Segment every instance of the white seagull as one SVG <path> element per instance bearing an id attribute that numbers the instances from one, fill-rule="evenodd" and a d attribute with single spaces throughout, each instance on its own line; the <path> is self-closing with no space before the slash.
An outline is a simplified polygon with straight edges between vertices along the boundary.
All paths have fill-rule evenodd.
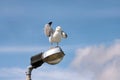
<path id="1" fill-rule="evenodd" d="M 62 32 L 62 28 L 59 26 L 58 25 L 54 31 L 52 27 L 51 28 L 52 22 L 48 22 L 50 23 L 45 24 L 44 28 L 44 32 L 47 37 L 49 37 L 49 41 L 51 44 L 56 43 L 57 43 L 57 47 L 62 38 L 67 38 L 67 34 L 63 31 Z"/>

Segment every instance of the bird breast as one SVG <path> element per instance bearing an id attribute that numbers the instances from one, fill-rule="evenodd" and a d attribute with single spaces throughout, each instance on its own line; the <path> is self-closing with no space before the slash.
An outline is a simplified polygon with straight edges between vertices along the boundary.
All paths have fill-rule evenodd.
<path id="1" fill-rule="evenodd" d="M 55 33 L 49 38 L 50 40 L 50 42 L 60 42 L 62 37 L 60 32 L 55 31 Z"/>

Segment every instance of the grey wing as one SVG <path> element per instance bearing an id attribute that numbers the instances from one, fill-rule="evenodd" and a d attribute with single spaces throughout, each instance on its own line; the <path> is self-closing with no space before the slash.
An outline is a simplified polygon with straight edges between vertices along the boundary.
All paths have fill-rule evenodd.
<path id="1" fill-rule="evenodd" d="M 46 24 L 45 23 L 44 29 L 44 33 L 47 37 L 51 37 L 49 36 L 54 33 L 54 30 L 52 28 L 50 23 Z"/>
<path id="2" fill-rule="evenodd" d="M 61 33 L 63 38 L 67 38 L 68 36 L 63 30 Z"/>

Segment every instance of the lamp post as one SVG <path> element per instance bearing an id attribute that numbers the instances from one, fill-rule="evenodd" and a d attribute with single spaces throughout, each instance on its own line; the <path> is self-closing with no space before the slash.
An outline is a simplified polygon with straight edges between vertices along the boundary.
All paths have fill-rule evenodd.
<path id="1" fill-rule="evenodd" d="M 51 65 L 54 65 L 59 63 L 63 58 L 65 54 L 64 53 L 61 48 L 57 46 L 57 47 L 52 48 L 46 51 L 47 52 L 42 52 L 31 57 L 31 64 L 27 69 L 26 76 L 26 80 L 32 80 L 31 77 L 32 70 L 35 69 L 39 67 L 45 62 Z"/>

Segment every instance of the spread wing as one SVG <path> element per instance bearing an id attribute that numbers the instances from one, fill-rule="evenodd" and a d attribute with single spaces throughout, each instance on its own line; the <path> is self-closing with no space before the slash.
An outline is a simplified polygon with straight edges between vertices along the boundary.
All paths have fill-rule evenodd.
<path id="1" fill-rule="evenodd" d="M 48 37 L 50 37 L 54 32 L 54 31 L 51 26 L 52 24 L 52 22 L 48 22 L 50 23 L 45 24 L 44 29 L 44 34 Z"/>
<path id="2" fill-rule="evenodd" d="M 67 38 L 69 36 L 63 31 L 62 30 L 61 34 L 63 38 Z"/>

